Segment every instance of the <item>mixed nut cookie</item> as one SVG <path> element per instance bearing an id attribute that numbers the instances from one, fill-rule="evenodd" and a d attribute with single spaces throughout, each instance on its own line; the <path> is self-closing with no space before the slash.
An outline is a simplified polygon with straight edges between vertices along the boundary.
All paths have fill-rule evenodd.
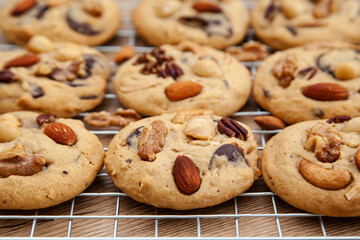
<path id="1" fill-rule="evenodd" d="M 87 188 L 94 180 L 98 171 L 103 167 L 104 150 L 97 137 L 86 130 L 81 122 L 77 120 L 57 118 L 56 116 L 31 112 L 14 112 L 0 115 L 0 209 L 33 209 L 49 207 L 71 199 Z"/>
<path id="2" fill-rule="evenodd" d="M 13 42 L 20 45 L 24 45 L 32 36 L 40 34 L 44 35 L 54 41 L 69 41 L 87 45 L 100 45 L 113 37 L 120 25 L 121 19 L 120 13 L 117 5 L 114 0 L 13 0 L 7 2 L 1 7 L 0 16 L 0 26 L 6 36 Z"/>
<path id="3" fill-rule="evenodd" d="M 208 110 L 184 110 L 180 112 L 148 118 L 132 123 L 120 131 L 111 142 L 105 160 L 107 172 L 117 186 L 129 196 L 135 200 L 162 208 L 168 208 L 181 210 L 208 207 L 228 200 L 247 190 L 260 175 L 260 171 L 257 167 L 258 159 L 257 144 L 250 129 L 245 125 L 229 118 L 215 116 Z"/>
<path id="4" fill-rule="evenodd" d="M 260 0 L 251 15 L 252 24 L 257 36 L 263 41 L 275 49 L 283 49 L 291 47 L 303 45 L 310 42 L 317 41 L 336 40 L 349 42 L 354 44 L 360 42 L 360 15 L 358 14 L 360 10 L 360 3 L 356 0 Z"/>
<path id="5" fill-rule="evenodd" d="M 253 93 L 256 100 L 261 106 L 286 122 L 290 124 L 307 120 L 330 118 L 339 115 L 343 115 L 360 116 L 360 48 L 349 44 L 337 42 L 330 42 L 328 43 L 314 43 L 301 47 L 290 49 L 276 53 L 267 58 L 259 68 L 255 76 Z"/>
<path id="6" fill-rule="evenodd" d="M 0 113 L 22 110 L 32 110 L 41 111 L 63 117 L 72 117 L 80 113 L 91 109 L 101 103 L 105 92 L 107 81 L 110 75 L 111 71 L 105 57 L 94 49 L 88 47 L 70 43 L 53 43 L 48 39 L 42 36 L 35 36 L 29 42 L 26 49 L 17 49 L 9 51 L 1 52 L 0 61 Z"/>
<path id="7" fill-rule="evenodd" d="M 133 13 L 133 21 L 137 30 L 142 37 L 151 44 L 157 46 L 165 44 L 177 44 L 185 40 L 189 40 L 216 48 L 221 49 L 239 42 L 245 37 L 249 22 L 249 15 L 242 1 L 234 0 L 142 0 L 135 9 Z"/>
<path id="8" fill-rule="evenodd" d="M 230 115 L 241 108 L 246 102 L 250 94 L 251 88 L 251 83 L 249 71 L 245 67 L 229 54 L 207 47 L 203 47 L 197 44 L 186 41 L 181 43 L 177 46 L 165 45 L 154 49 L 150 52 L 140 54 L 135 56 L 125 63 L 119 68 L 114 80 L 114 89 L 123 105 L 145 115 L 153 116 L 166 112 L 174 112 L 186 109 L 212 109 L 216 115 L 225 116 Z"/>
<path id="9" fill-rule="evenodd" d="M 360 216 L 360 118 L 353 118 L 346 116 L 338 116 L 327 121 L 323 120 L 308 121 L 296 124 L 287 128 L 272 138 L 266 145 L 261 157 L 261 166 L 263 179 L 270 189 L 285 201 L 296 207 L 313 213 L 339 217 L 349 217 Z"/>

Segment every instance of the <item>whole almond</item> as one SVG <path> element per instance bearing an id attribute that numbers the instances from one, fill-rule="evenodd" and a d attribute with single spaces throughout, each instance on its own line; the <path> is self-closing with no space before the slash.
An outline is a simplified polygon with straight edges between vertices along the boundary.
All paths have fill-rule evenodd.
<path id="1" fill-rule="evenodd" d="M 175 182 L 180 192 L 181 192 L 188 195 L 195 193 L 200 188 L 201 182 L 199 171 L 192 160 L 188 157 L 183 155 L 178 155 L 180 156 L 177 156 L 173 170 L 173 174 Z"/>
<path id="2" fill-rule="evenodd" d="M 188 81 L 180 81 L 172 84 L 166 88 L 165 93 L 167 97 L 170 101 L 178 101 L 191 97 L 195 96 L 200 93 L 203 87 L 199 84 L 194 82 Z"/>
<path id="3" fill-rule="evenodd" d="M 282 129 L 286 127 L 286 126 L 283 121 L 278 118 L 274 116 L 258 116 L 254 118 L 254 121 L 262 128 L 266 130 L 273 130 Z"/>
<path id="4" fill-rule="evenodd" d="M 40 61 L 40 57 L 38 55 L 32 54 L 28 54 L 16 58 L 6 63 L 4 67 L 5 69 L 13 67 L 28 67 L 33 65 Z"/>
<path id="5" fill-rule="evenodd" d="M 134 48 L 130 46 L 123 46 L 119 52 L 118 51 L 114 59 L 114 60 L 116 63 L 120 63 L 125 61 L 129 59 L 134 56 L 135 52 Z"/>
<path id="6" fill-rule="evenodd" d="M 359 171 L 360 171 L 360 149 L 356 152 L 355 157 L 355 163 Z"/>
<path id="7" fill-rule="evenodd" d="M 18 16 L 24 13 L 28 10 L 30 9 L 37 4 L 37 1 L 35 0 L 23 0 L 15 6 L 11 12 L 11 15 L 14 16 Z"/>
<path id="8" fill-rule="evenodd" d="M 324 101 L 329 101 L 344 100 L 348 98 L 348 93 L 346 89 L 342 86 L 338 84 L 332 83 L 320 83 L 313 85 L 309 86 L 304 89 L 303 90 L 303 94 L 307 97 L 315 100 Z"/>
<path id="9" fill-rule="evenodd" d="M 77 140 L 76 136 L 72 129 L 68 126 L 62 123 L 54 122 L 52 123 L 51 123 L 45 127 L 44 132 L 47 136 L 59 144 L 66 145 L 70 146 L 75 144 Z"/>
<path id="10" fill-rule="evenodd" d="M 207 12 L 218 13 L 222 11 L 220 7 L 217 5 L 213 3 L 205 1 L 198 1 L 194 3 L 192 7 L 197 11 L 200 12 Z"/>

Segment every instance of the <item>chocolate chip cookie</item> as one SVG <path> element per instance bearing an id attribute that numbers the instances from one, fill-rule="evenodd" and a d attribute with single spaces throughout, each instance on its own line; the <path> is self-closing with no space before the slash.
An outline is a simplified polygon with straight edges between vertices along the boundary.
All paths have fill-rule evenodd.
<path id="1" fill-rule="evenodd" d="M 214 116 L 209 110 L 185 110 L 180 112 L 148 118 L 132 123 L 120 131 L 114 138 L 110 144 L 105 161 L 107 171 L 116 185 L 129 196 L 135 200 L 162 208 L 168 208 L 181 210 L 208 207 L 225 201 L 247 190 L 259 176 L 261 171 L 257 168 L 258 158 L 257 145 L 250 128 L 230 118 Z"/>
<path id="2" fill-rule="evenodd" d="M 159 46 L 165 44 L 177 44 L 185 40 L 189 40 L 216 48 L 221 49 L 239 42 L 245 37 L 249 22 L 249 15 L 245 7 L 241 1 L 235 0 L 220 1 L 208 0 L 191 0 L 187 1 L 175 0 L 145 0 L 139 2 L 133 13 L 133 21 L 137 30 L 142 37 L 152 45 Z"/>
<path id="3" fill-rule="evenodd" d="M 41 114 L 30 112 L 14 112 L 0 115 L 0 209 L 33 209 L 49 207 L 71 199 L 87 188 L 94 180 L 98 171 L 103 167 L 104 150 L 98 138 L 86 130 L 81 122 L 77 120 L 57 118 L 53 115 Z"/>
<path id="4" fill-rule="evenodd" d="M 360 51 L 359 47 L 344 43 L 336 42 L 321 43 L 314 43 L 301 47 L 290 49 L 276 53 L 267 58 L 259 68 L 255 76 L 253 93 L 256 100 L 262 107 L 281 119 L 290 124 L 302 121 L 316 119 L 325 119 L 340 115 L 360 116 Z"/>
<path id="5" fill-rule="evenodd" d="M 261 158 L 261 166 L 263 179 L 270 189 L 286 202 L 296 207 L 313 213 L 339 217 L 349 217 L 360 216 L 360 186 L 358 181 L 360 181 L 360 117 L 354 118 L 346 116 L 339 116 L 328 120 L 320 120 L 308 121 L 296 124 L 287 128 L 272 138 L 266 145 Z"/>
<path id="6" fill-rule="evenodd" d="M 0 26 L 6 36 L 13 42 L 17 44 L 24 45 L 32 36 L 40 34 L 44 35 L 54 41 L 70 41 L 86 45 L 98 45 L 103 43 L 110 39 L 116 32 L 120 25 L 121 19 L 120 13 L 117 5 L 114 0 L 15 0 L 13 1 L 8 1 L 1 7 L 0 16 L 1 17 Z"/>
<path id="7" fill-rule="evenodd" d="M 42 36 L 35 36 L 29 42 L 26 49 L 19 49 L 1 52 L 0 63 L 0 113 L 23 110 L 35 110 L 57 115 L 61 117 L 72 117 L 80 113 L 91 109 L 101 103 L 106 89 L 106 84 L 111 72 L 110 68 L 105 57 L 94 49 L 88 47 L 70 43 L 53 43 L 48 39 Z"/>
<path id="8" fill-rule="evenodd" d="M 207 47 L 203 47 L 195 43 L 186 41 L 181 43 L 177 46 L 165 45 L 154 49 L 150 52 L 140 54 L 135 56 L 125 63 L 119 68 L 114 80 L 114 89 L 123 105 L 145 115 L 153 116 L 166 112 L 173 112 L 185 109 L 212 109 L 216 115 L 227 116 L 240 109 L 246 102 L 249 96 L 251 87 L 251 83 L 249 71 L 245 67 L 229 54 Z"/>
<path id="9" fill-rule="evenodd" d="M 263 41 L 275 49 L 283 49 L 306 44 L 310 42 L 319 41 L 335 40 L 344 41 L 355 44 L 360 42 L 360 16 L 358 13 L 360 9 L 360 3 L 355 0 L 319 0 L 315 1 L 311 0 L 260 0 L 251 15 L 252 24 L 257 36 Z"/>

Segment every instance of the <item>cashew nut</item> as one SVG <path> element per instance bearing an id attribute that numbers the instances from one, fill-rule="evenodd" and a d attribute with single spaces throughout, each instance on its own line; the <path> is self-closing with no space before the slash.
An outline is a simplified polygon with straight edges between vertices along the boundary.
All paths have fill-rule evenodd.
<path id="1" fill-rule="evenodd" d="M 201 77 L 220 77 L 224 74 L 223 73 L 221 69 L 217 63 L 214 60 L 205 58 L 207 59 L 202 59 L 197 62 L 192 66 L 192 70 L 193 70 L 195 74 Z"/>
<path id="2" fill-rule="evenodd" d="M 347 122 L 344 127 L 343 127 L 341 131 L 344 132 L 360 132 L 360 117 L 356 118 L 354 118 Z"/>
<path id="3" fill-rule="evenodd" d="M 203 116 L 201 117 L 195 117 L 190 120 L 189 121 L 183 131 L 185 135 L 190 136 L 196 139 L 210 140 L 214 138 L 216 134 L 215 128 L 212 123 L 212 119 L 208 116 Z"/>
<path id="4" fill-rule="evenodd" d="M 314 164 L 307 160 L 304 159 L 300 161 L 299 167 L 299 171 L 303 178 L 310 183 L 315 186 L 323 189 L 330 190 L 337 190 L 341 189 L 345 187 L 349 184 L 351 180 L 351 176 L 348 170 L 343 169 L 335 170 L 326 169 Z"/>
<path id="5" fill-rule="evenodd" d="M 47 38 L 43 36 L 39 35 L 36 35 L 29 40 L 27 44 L 27 48 L 31 51 L 36 53 L 40 53 L 51 52 L 53 49 L 53 45 L 51 41 Z"/>
<path id="6" fill-rule="evenodd" d="M 212 114 L 212 112 L 211 110 L 203 109 L 187 109 L 177 112 L 176 114 L 172 120 L 173 123 L 177 124 L 181 124 L 183 123 L 192 117 L 197 116 L 203 115 L 207 115 Z"/>

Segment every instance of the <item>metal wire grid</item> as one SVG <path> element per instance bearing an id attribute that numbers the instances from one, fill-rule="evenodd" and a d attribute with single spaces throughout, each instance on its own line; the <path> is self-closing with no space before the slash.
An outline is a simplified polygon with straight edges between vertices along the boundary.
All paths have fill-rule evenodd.
<path id="1" fill-rule="evenodd" d="M 130 239 L 175 239 L 173 238 L 159 237 L 159 220 L 164 219 L 196 219 L 197 239 L 234 239 L 234 237 L 225 237 L 221 238 L 215 237 L 202 237 L 201 226 L 201 219 L 215 218 L 231 218 L 235 219 L 236 239 L 331 239 L 360 239 L 356 236 L 344 237 L 327 237 L 327 232 L 322 216 L 308 213 L 278 213 L 278 210 L 275 199 L 276 195 L 272 192 L 264 192 L 244 193 L 234 198 L 234 208 L 235 210 L 233 214 L 211 214 L 171 215 L 158 215 L 158 209 L 154 208 L 154 215 L 119 215 L 120 201 L 120 197 L 128 197 L 125 193 L 119 192 L 95 193 L 81 193 L 76 197 L 104 197 L 109 196 L 116 197 L 116 210 L 115 215 L 74 215 L 75 197 L 71 201 L 70 213 L 66 215 L 38 215 L 39 211 L 35 210 L 33 215 L 1 215 L 0 220 L 10 220 L 14 219 L 21 220 L 33 220 L 29 237 L 17 237 L 16 239 L 46 239 L 41 237 L 34 237 L 36 226 L 38 220 L 47 220 L 64 219 L 68 220 L 67 236 L 59 238 L 57 237 L 49 239 L 91 239 L 80 237 L 73 238 L 71 235 L 73 220 L 78 219 L 113 219 L 114 223 L 113 238 L 100 238 L 103 239 L 128 239 L 117 236 L 118 226 L 119 219 L 153 219 L 154 223 L 155 233 L 153 237 L 134 237 Z M 318 217 L 323 237 L 283 237 L 283 233 L 280 221 L 284 217 L 288 218 L 305 217 Z M 256 218 L 263 217 L 276 219 L 278 237 L 242 237 L 240 233 L 239 218 L 250 217 Z M 249 213 L 242 214 L 238 213 L 237 198 L 250 197 L 261 197 L 263 196 L 270 196 L 274 213 L 270 214 L 252 214 L 250 208 Z M 129 30 L 118 30 L 117 37 L 124 37 L 128 38 L 128 45 L 133 46 L 136 52 L 143 52 L 151 50 L 153 47 L 136 46 L 136 38 L 137 34 L 133 27 Z M 261 145 L 258 150 L 263 150 L 266 143 L 265 134 L 275 134 L 279 132 L 278 130 L 253 130 L 252 133 L 261 135 Z M 270 113 L 257 108 L 257 111 L 245 111 L 233 113 L 232 117 L 266 115 Z M 137 0 L 129 2 L 119 2 L 119 8 L 125 11 L 131 11 L 137 3 Z M 98 46 L 97 49 L 104 53 L 113 53 L 118 51 L 121 47 L 113 46 Z M 250 69 L 252 78 L 256 72 L 256 69 L 262 62 L 244 62 L 243 64 Z M 89 131 L 97 135 L 114 135 L 119 131 L 102 130 L 104 131 Z M 18 47 L 10 44 L 0 44 L 0 50 L 7 50 Z M 255 1 L 247 0 L 243 0 L 248 9 L 254 8 Z M 246 41 L 252 40 L 254 36 L 254 31 L 250 29 L 247 35 Z M 116 94 L 106 93 L 104 99 L 116 99 Z M 131 25 L 131 20 L 128 16 L 123 19 L 123 24 L 127 24 Z M 97 177 L 107 177 L 107 173 L 99 173 Z M 78 117 L 84 117 L 87 113 L 82 113 Z M 6 237 L 0 237 L 0 239 L 15 239 Z M 112 67 L 116 66 L 115 62 L 111 62 Z M 191 238 L 180 238 L 183 239 L 193 239 Z M 106 152 L 108 148 L 104 148 Z M 0 3 L 5 0 L 0 0 Z"/>

